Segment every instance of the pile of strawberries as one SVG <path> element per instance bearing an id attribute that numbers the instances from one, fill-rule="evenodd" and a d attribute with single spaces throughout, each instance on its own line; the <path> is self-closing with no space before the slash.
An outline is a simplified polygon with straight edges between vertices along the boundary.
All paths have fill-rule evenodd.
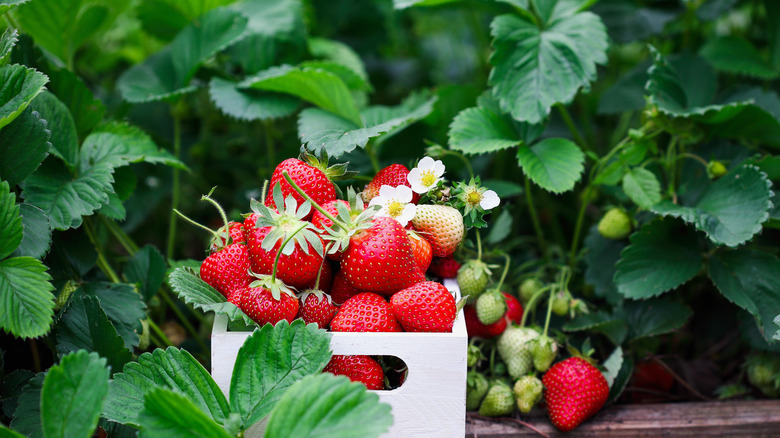
<path id="1" fill-rule="evenodd" d="M 346 200 L 338 199 L 333 180 L 344 176 L 343 165 L 328 168 L 321 160 L 307 154 L 298 159 L 287 159 L 276 167 L 263 200 L 253 202 L 243 222 L 228 222 L 221 210 L 226 226 L 214 233 L 209 255 L 201 265 L 200 277 L 260 325 L 299 318 L 332 331 L 367 332 L 451 332 L 459 306 L 453 295 L 440 283 L 426 280 L 426 271 L 438 277 L 454 277 L 459 266 L 451 257 L 465 234 L 463 213 L 451 206 L 440 204 L 418 204 L 421 198 L 437 200 L 434 195 L 442 186 L 440 163 L 426 157 L 413 171 L 416 180 L 409 178 L 410 170 L 397 163 L 380 171 L 360 194 L 349 189 Z M 335 356 L 326 370 L 365 383 L 369 389 L 381 389 L 384 383 L 382 368 L 369 356 Z M 413 193 L 412 188 L 420 183 L 424 184 Z"/>

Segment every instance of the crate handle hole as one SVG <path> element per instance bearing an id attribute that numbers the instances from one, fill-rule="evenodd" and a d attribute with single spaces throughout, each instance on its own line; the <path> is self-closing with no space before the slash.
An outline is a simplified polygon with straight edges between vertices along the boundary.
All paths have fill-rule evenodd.
<path id="1" fill-rule="evenodd" d="M 391 391 L 400 388 L 406 380 L 408 373 L 408 368 L 405 362 L 397 356 L 387 355 L 334 355 L 323 371 L 338 375 L 345 375 L 353 381 L 361 381 L 365 378 L 368 389 L 382 391 Z M 380 370 L 382 378 L 380 382 Z"/>

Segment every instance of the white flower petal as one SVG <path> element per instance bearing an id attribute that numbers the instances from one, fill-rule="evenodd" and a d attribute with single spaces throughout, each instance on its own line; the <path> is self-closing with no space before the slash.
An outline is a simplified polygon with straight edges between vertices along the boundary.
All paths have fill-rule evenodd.
<path id="1" fill-rule="evenodd" d="M 384 198 L 380 196 L 375 197 L 370 200 L 369 205 L 370 206 L 378 205 L 383 206 L 387 203 L 385 198 L 384 200 Z"/>
<path id="2" fill-rule="evenodd" d="M 426 156 L 419 161 L 417 167 L 419 169 L 422 171 L 433 169 L 436 163 L 433 158 Z M 437 162 L 441 163 L 441 160 Z"/>
<path id="3" fill-rule="evenodd" d="M 401 225 L 405 227 L 414 217 L 416 213 L 416 205 L 412 204 L 406 204 L 401 214 L 395 218 Z"/>
<path id="4" fill-rule="evenodd" d="M 500 204 L 500 199 L 497 195 L 495 191 L 491 190 L 488 190 L 482 194 L 482 198 L 479 203 L 480 207 L 484 209 L 484 210 L 488 210 L 492 209 L 496 207 Z"/>
<path id="5" fill-rule="evenodd" d="M 390 199 L 394 198 L 395 190 L 395 188 L 389 185 L 382 185 L 380 188 L 379 192 L 379 196 L 383 198 Z"/>
<path id="6" fill-rule="evenodd" d="M 443 175 L 445 171 L 445 167 L 442 162 L 441 160 L 436 160 L 433 167 L 434 174 L 437 178 L 441 178 Z"/>
<path id="7" fill-rule="evenodd" d="M 405 185 L 401 185 L 394 188 L 394 199 L 402 203 L 407 203 L 411 202 L 413 196 L 412 189 Z"/>

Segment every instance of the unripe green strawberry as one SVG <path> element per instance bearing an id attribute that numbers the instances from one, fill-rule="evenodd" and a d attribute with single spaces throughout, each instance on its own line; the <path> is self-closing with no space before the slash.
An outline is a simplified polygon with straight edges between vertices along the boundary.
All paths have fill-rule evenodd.
<path id="1" fill-rule="evenodd" d="M 727 173 L 727 169 L 723 163 L 719 161 L 714 160 L 709 162 L 706 169 L 709 179 L 717 179 L 721 177 Z"/>
<path id="2" fill-rule="evenodd" d="M 604 238 L 618 240 L 626 238 L 632 232 L 632 219 L 624 210 L 617 208 L 612 208 L 603 216 L 598 225 L 598 231 Z"/>
<path id="3" fill-rule="evenodd" d="M 547 371 L 557 355 L 558 349 L 557 343 L 551 338 L 545 335 L 542 335 L 537 338 L 530 341 L 530 351 L 533 358 L 534 367 L 537 371 L 542 372 Z"/>
<path id="4" fill-rule="evenodd" d="M 558 291 L 554 296 L 552 302 L 552 312 L 559 316 L 564 316 L 568 313 L 569 309 L 570 298 L 569 294 L 564 291 Z"/>
<path id="5" fill-rule="evenodd" d="M 469 260 L 460 267 L 457 274 L 457 278 L 462 296 L 468 296 L 470 302 L 474 302 L 477 297 L 484 291 L 490 276 L 490 271 L 486 263 L 476 260 Z"/>
<path id="6" fill-rule="evenodd" d="M 500 361 L 497 361 L 493 366 L 493 375 L 497 377 L 501 377 L 505 376 L 507 372 L 507 368 L 505 363 Z"/>
<path id="7" fill-rule="evenodd" d="M 530 300 L 544 285 L 536 278 L 526 278 L 521 284 L 519 290 L 519 295 L 523 303 L 523 304 L 527 304 Z"/>
<path id="8" fill-rule="evenodd" d="M 522 328 L 513 326 L 507 328 L 499 338 L 497 344 L 499 354 L 506 364 L 510 376 L 514 379 L 518 379 L 532 370 L 533 360 L 529 347 L 528 342 L 538 337 L 539 333 L 535 330 L 530 328 Z"/>
<path id="9" fill-rule="evenodd" d="M 514 411 L 515 402 L 512 390 L 509 386 L 501 383 L 496 383 L 490 387 L 479 408 L 479 414 L 485 416 L 496 417 L 509 415 Z"/>
<path id="10" fill-rule="evenodd" d="M 513 393 L 517 403 L 518 409 L 525 414 L 529 413 L 534 406 L 538 403 L 542 396 L 543 390 L 543 385 L 540 379 L 535 376 L 524 376 L 515 382 L 513 389 Z"/>
<path id="11" fill-rule="evenodd" d="M 494 323 L 501 319 L 507 311 L 507 307 L 505 299 L 499 291 L 495 290 L 491 290 L 479 296 L 475 305 L 477 316 L 480 322 L 486 325 L 489 325 Z"/>
<path id="12" fill-rule="evenodd" d="M 759 389 L 765 395 L 772 398 L 780 397 L 780 358 L 771 356 L 766 354 L 760 354 L 748 358 L 746 362 L 748 379 L 750 383 Z"/>
<path id="13" fill-rule="evenodd" d="M 149 346 L 150 342 L 150 333 L 149 320 L 145 319 L 141 321 L 142 325 L 142 331 L 139 337 L 139 342 L 138 347 L 137 345 L 138 350 L 142 351 L 146 350 Z"/>
<path id="14" fill-rule="evenodd" d="M 79 288 L 78 283 L 72 280 L 68 280 L 63 287 L 56 299 L 55 304 L 54 310 L 58 311 L 64 307 L 72 293 Z"/>
<path id="15" fill-rule="evenodd" d="M 481 402 L 487 393 L 489 388 L 489 384 L 487 378 L 481 373 L 474 371 L 468 373 L 467 380 L 466 410 L 472 411 L 478 409 Z"/>

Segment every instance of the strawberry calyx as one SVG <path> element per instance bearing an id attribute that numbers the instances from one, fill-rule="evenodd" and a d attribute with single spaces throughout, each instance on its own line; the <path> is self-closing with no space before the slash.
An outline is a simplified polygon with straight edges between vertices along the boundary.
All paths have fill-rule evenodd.
<path id="1" fill-rule="evenodd" d="M 274 300 L 280 301 L 282 292 L 294 298 L 296 297 L 295 290 L 273 275 L 250 273 L 251 276 L 258 278 L 249 284 L 249 288 L 258 288 L 258 287 L 266 289 L 270 291 Z"/>
<path id="2" fill-rule="evenodd" d="M 307 289 L 301 292 L 298 297 L 303 304 L 310 295 L 314 295 L 317 299 L 317 304 L 321 303 L 323 299 L 327 300 L 328 304 L 334 305 L 330 296 L 321 290 L 314 288 L 316 289 Z"/>
<path id="3" fill-rule="evenodd" d="M 351 179 L 359 173 L 356 171 L 347 171 L 347 167 L 349 163 L 339 163 L 328 167 L 328 157 L 327 152 L 323 149 L 321 152 L 319 157 L 307 151 L 303 151 L 299 156 L 299 159 L 309 165 L 318 169 L 323 172 L 330 181 L 338 181 Z"/>
<path id="4" fill-rule="evenodd" d="M 212 240 L 210 246 L 212 252 L 216 252 L 224 248 L 233 243 L 229 231 L 229 222 L 223 208 L 211 196 L 217 187 L 213 187 L 208 194 L 201 196 L 201 200 L 209 202 L 217 209 L 224 224 L 217 232 L 199 223 L 188 217 L 176 209 L 172 210 L 183 219 L 191 224 L 203 229 L 212 234 Z"/>

